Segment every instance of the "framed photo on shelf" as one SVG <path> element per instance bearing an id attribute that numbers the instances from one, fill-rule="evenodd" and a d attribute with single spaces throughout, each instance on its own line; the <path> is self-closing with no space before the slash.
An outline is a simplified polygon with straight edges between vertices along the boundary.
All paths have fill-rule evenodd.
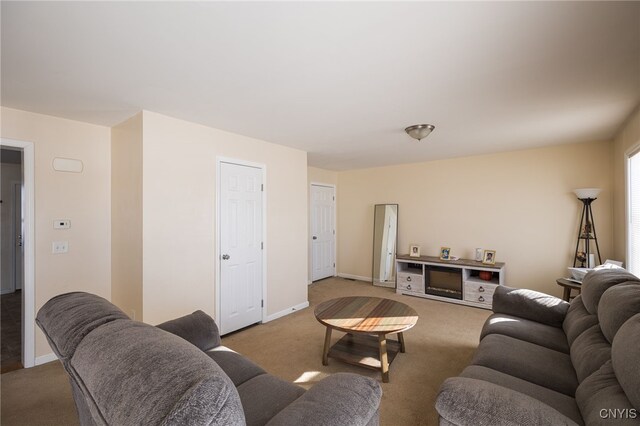
<path id="1" fill-rule="evenodd" d="M 495 256 L 497 251 L 493 250 L 484 250 L 482 262 L 484 264 L 490 264 L 492 265 L 496 263 Z"/>
<path id="2" fill-rule="evenodd" d="M 451 249 L 448 247 L 441 247 L 440 252 L 440 259 L 443 260 L 449 260 L 450 258 L 450 253 Z"/>
<path id="3" fill-rule="evenodd" d="M 420 246 L 418 245 L 410 245 L 409 254 L 410 257 L 420 257 Z"/>

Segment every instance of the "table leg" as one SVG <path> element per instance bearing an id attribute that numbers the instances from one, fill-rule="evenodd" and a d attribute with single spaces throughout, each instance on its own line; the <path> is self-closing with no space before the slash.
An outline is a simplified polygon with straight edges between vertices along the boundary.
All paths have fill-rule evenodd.
<path id="1" fill-rule="evenodd" d="M 387 352 L 387 347 L 386 336 L 382 333 L 379 337 L 379 348 L 381 367 L 382 380 L 385 384 L 389 382 L 389 368 Z"/>
<path id="2" fill-rule="evenodd" d="M 568 287 L 564 287 L 563 290 L 563 300 L 567 301 L 568 302 L 570 301 L 570 297 L 571 289 Z"/>
<path id="3" fill-rule="evenodd" d="M 327 364 L 328 366 L 328 353 L 330 348 L 332 329 L 329 327 L 327 327 L 326 330 L 324 346 L 323 351 L 322 364 L 326 366 Z"/>
<path id="4" fill-rule="evenodd" d="M 399 332 L 398 335 L 398 341 L 400 344 L 400 351 L 401 353 L 405 353 L 405 345 L 404 336 L 402 332 Z"/>

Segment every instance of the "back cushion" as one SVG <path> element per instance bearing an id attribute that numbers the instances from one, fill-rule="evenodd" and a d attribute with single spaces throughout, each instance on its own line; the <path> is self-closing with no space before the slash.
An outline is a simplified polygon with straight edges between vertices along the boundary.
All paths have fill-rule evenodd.
<path id="1" fill-rule="evenodd" d="M 581 294 L 572 300 L 572 302 L 563 323 L 563 329 L 567 337 L 567 341 L 571 347 L 576 338 L 586 330 L 595 325 L 598 324 L 598 320 L 597 315 L 589 313 L 584 306 Z"/>
<path id="2" fill-rule="evenodd" d="M 588 312 L 596 315 L 601 295 L 609 288 L 615 285 L 630 281 L 638 281 L 638 278 L 626 271 L 621 269 L 605 269 L 588 272 L 582 283 L 582 289 L 581 293 L 583 302 Z"/>
<path id="3" fill-rule="evenodd" d="M 620 327 L 630 318 L 636 314 L 640 313 L 640 286 L 637 282 L 636 283 L 622 284 L 610 288 L 603 293 L 598 306 L 598 316 L 602 332 L 609 342 L 613 341 L 615 335 Z"/>
<path id="4" fill-rule="evenodd" d="M 98 328 L 86 336 L 78 346 L 70 363 L 72 374 L 77 378 L 97 424 L 123 425 L 132 424 L 179 424 L 192 415 L 197 420 L 194 424 L 209 424 L 224 418 L 224 424 L 244 424 L 244 417 L 239 397 L 233 384 L 216 363 L 198 348 L 179 337 L 149 325 L 129 320 L 116 320 Z"/>
<path id="5" fill-rule="evenodd" d="M 570 356 L 579 382 L 581 382 L 587 377 L 596 371 L 606 362 L 611 359 L 611 346 L 602 333 L 598 324 L 596 324 L 585 331 L 576 338 L 570 348 Z"/>
<path id="6" fill-rule="evenodd" d="M 605 424 L 613 423 L 617 426 L 621 424 L 637 424 L 637 420 L 631 419 L 626 422 L 616 419 L 616 421 L 603 419 L 602 414 L 604 409 L 606 414 L 611 410 L 621 410 L 621 412 L 631 413 L 632 406 L 619 383 L 614 373 L 611 361 L 608 361 L 597 371 L 584 380 L 577 388 L 575 398 L 585 423 L 590 425 Z"/>
<path id="7" fill-rule="evenodd" d="M 103 298 L 92 294 L 81 292 L 73 292 L 57 296 L 49 300 L 39 311 L 36 318 L 36 322 L 43 331 L 56 355 L 65 363 L 72 357 L 77 347 L 86 335 L 102 325 L 118 319 L 128 319 L 128 316 L 115 306 Z"/>
<path id="8" fill-rule="evenodd" d="M 636 410 L 640 410 L 640 314 L 637 314 L 622 325 L 616 334 L 612 346 L 612 363 L 615 374 L 619 382 L 627 397 Z"/>

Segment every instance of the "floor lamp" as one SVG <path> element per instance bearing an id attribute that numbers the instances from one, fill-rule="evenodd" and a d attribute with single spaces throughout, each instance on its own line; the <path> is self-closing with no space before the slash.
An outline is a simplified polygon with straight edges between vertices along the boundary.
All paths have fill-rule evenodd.
<path id="1" fill-rule="evenodd" d="M 595 266 L 590 259 L 590 242 L 594 240 L 597 252 L 599 264 L 603 264 L 602 263 L 591 206 L 593 201 L 595 201 L 601 190 L 597 188 L 585 188 L 573 190 L 583 205 L 574 258 L 573 266 L 576 267 L 577 261 L 581 262 L 581 267 L 585 267 L 585 261 L 588 267 L 593 267 Z M 584 250 L 579 252 L 580 241 L 583 240 Z"/>

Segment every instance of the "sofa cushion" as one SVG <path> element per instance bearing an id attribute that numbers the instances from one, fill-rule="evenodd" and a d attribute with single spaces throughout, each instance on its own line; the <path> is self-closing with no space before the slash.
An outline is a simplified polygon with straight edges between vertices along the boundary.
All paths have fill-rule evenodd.
<path id="1" fill-rule="evenodd" d="M 635 408 L 640 411 L 640 322 L 640 314 L 637 314 L 623 324 L 617 332 L 612 345 L 612 361 L 613 369 L 619 382 L 627 397 Z"/>
<path id="2" fill-rule="evenodd" d="M 587 377 L 596 371 L 606 362 L 611 359 L 611 346 L 602 333 L 599 325 L 594 325 L 579 336 L 575 340 L 571 347 L 570 353 L 572 362 L 579 382 L 581 382 Z"/>
<path id="3" fill-rule="evenodd" d="M 212 423 L 217 419 L 226 419 L 232 424 L 244 424 L 244 418 L 238 394 L 231 381 L 215 362 L 198 348 L 179 337 L 149 325 L 129 320 L 116 320 L 95 329 L 80 342 L 70 363 L 71 374 L 78 380 L 94 418 L 101 420 L 95 423 L 116 425 L 135 424 L 159 424 L 168 418 L 180 419 L 179 408 L 197 406 L 197 395 L 217 395 L 207 402 L 212 405 L 198 414 L 211 416 L 202 424 Z"/>
<path id="4" fill-rule="evenodd" d="M 535 291 L 526 289 L 512 288 L 505 286 L 497 286 L 493 296 L 493 301 L 492 308 L 494 313 L 501 313 L 520 317 L 543 323 L 552 326 L 561 327 L 570 304 L 559 298 Z"/>
<path id="5" fill-rule="evenodd" d="M 496 426 L 513 426 L 524 425 L 547 426 L 576 425 L 576 423 L 553 408 L 534 398 L 508 388 L 485 381 L 463 377 L 453 377 L 445 380 L 438 393 L 436 403 L 436 409 L 441 417 L 446 420 L 442 424 Z"/>
<path id="6" fill-rule="evenodd" d="M 487 381 L 530 396 L 550 406 L 577 423 L 582 423 L 582 417 L 574 398 L 547 388 L 486 367 L 474 365 L 469 365 L 459 376 L 464 377 Z"/>
<path id="7" fill-rule="evenodd" d="M 266 373 L 263 369 L 245 357 L 230 349 L 224 346 L 219 346 L 205 353 L 212 358 L 222 369 L 227 374 L 234 384 L 237 387 L 253 377 Z"/>
<path id="8" fill-rule="evenodd" d="M 569 355 L 528 342 L 499 334 L 491 334 L 482 339 L 471 363 L 475 365 L 481 365 L 551 389 L 573 397 L 578 383 Z"/>
<path id="9" fill-rule="evenodd" d="M 610 343 L 613 341 L 614 337 L 621 325 L 634 315 L 640 313 L 640 285 L 636 283 L 622 284 L 610 288 L 603 293 L 598 306 L 598 316 L 601 329 L 604 335 Z"/>
<path id="10" fill-rule="evenodd" d="M 43 331 L 55 353 L 62 362 L 66 363 L 73 355 L 77 347 L 87 334 L 104 324 L 119 319 L 128 319 L 128 316 L 115 306 L 103 298 L 92 294 L 81 292 L 73 292 L 57 296 L 49 300 L 39 311 L 36 318 L 36 322 Z"/>
<path id="11" fill-rule="evenodd" d="M 256 426 L 265 424 L 278 413 L 306 392 L 302 387 L 284 381 L 272 375 L 264 374 L 255 377 L 247 381 L 238 387 L 238 392 L 244 408 L 244 412 L 247 426 Z"/>
<path id="12" fill-rule="evenodd" d="M 566 334 L 569 345 L 573 344 L 576 338 L 586 330 L 594 325 L 598 324 L 598 319 L 597 315 L 589 313 L 584 305 L 581 295 L 574 298 L 565 318 L 563 325 L 563 329 Z"/>
<path id="13" fill-rule="evenodd" d="M 490 334 L 499 334 L 508 336 L 533 343 L 565 353 L 569 353 L 569 348 L 565 334 L 561 328 L 551 326 L 510 315 L 502 314 L 493 314 L 488 318 L 483 327 L 481 334 L 481 339 Z"/>
<path id="14" fill-rule="evenodd" d="M 639 279 L 632 274 L 622 269 L 602 269 L 588 272 L 582 282 L 582 289 L 581 294 L 583 302 L 588 312 L 592 314 L 597 314 L 599 301 L 605 291 L 611 287 L 628 281 L 637 282 Z"/>
<path id="15" fill-rule="evenodd" d="M 279 413 L 269 421 L 268 426 L 327 425 L 373 426 L 379 425 L 379 407 L 382 390 L 378 381 L 364 376 L 347 373 L 337 373 L 321 380 L 299 398 Z"/>
<path id="16" fill-rule="evenodd" d="M 156 326 L 159 328 L 181 337 L 193 344 L 203 351 L 207 351 L 220 345 L 221 341 L 218 328 L 214 320 L 208 315 L 201 310 L 197 310 L 191 314 L 162 323 Z"/>
<path id="17" fill-rule="evenodd" d="M 172 410 L 162 422 L 160 426 L 203 425 L 244 425 L 245 421 L 242 407 L 235 392 L 230 392 L 230 387 L 222 386 L 218 377 L 210 377 L 199 382 L 192 386 L 174 406 Z M 221 410 L 221 407 L 229 404 L 235 406 L 234 410 Z"/>
<path id="18" fill-rule="evenodd" d="M 599 370 L 591 375 L 581 382 L 576 391 L 576 401 L 587 424 L 604 424 L 611 423 L 602 417 L 602 410 L 628 410 L 633 408 L 621 387 L 614 373 L 611 361 L 607 361 Z M 622 424 L 626 424 L 624 422 L 616 421 L 615 425 Z M 633 424 L 637 424 L 637 420 L 633 420 Z"/>

